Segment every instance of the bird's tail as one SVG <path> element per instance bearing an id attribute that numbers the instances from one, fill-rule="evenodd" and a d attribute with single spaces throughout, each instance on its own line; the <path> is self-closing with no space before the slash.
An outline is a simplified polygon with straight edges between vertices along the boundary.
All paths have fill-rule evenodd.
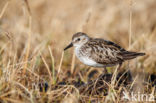
<path id="1" fill-rule="evenodd" d="M 121 57 L 122 56 L 124 60 L 128 60 L 133 59 L 139 56 L 144 56 L 146 54 L 144 53 L 140 53 L 128 51 L 125 51 L 121 53 Z"/>

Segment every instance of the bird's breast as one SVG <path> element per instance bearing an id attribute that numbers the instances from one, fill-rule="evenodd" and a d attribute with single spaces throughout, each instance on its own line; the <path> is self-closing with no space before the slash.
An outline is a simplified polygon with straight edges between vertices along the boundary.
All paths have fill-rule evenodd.
<path id="1" fill-rule="evenodd" d="M 80 61 L 86 65 L 90 66 L 99 67 L 103 67 L 103 65 L 98 63 L 90 58 L 89 55 L 90 54 L 86 51 L 81 50 L 81 48 L 77 48 L 79 47 L 75 48 L 75 54 Z"/>

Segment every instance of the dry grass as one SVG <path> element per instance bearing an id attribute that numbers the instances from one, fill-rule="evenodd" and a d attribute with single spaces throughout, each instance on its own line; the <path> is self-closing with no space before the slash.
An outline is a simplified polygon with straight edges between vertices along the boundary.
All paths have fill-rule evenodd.
<path id="1" fill-rule="evenodd" d="M 156 71 L 156 12 L 156 0 L 79 0 L 13 0 L 0 0 L 0 75 L 0 102 L 23 103 L 51 103 L 55 102 L 70 103 L 79 103 L 79 102 L 94 103 L 101 102 L 110 103 L 114 102 L 116 103 L 127 102 L 122 100 L 123 92 L 124 91 L 128 93 L 133 92 L 138 92 L 146 94 L 152 94 L 156 97 L 155 84 L 153 84 L 148 80 L 155 80 Z M 66 45 L 70 42 L 72 35 L 80 30 L 87 33 L 93 37 L 99 37 L 113 41 L 119 44 L 128 50 L 144 52 L 148 55 L 138 58 L 129 62 L 130 63 L 125 62 L 118 76 L 116 72 L 112 75 L 113 74 L 105 75 L 100 79 L 93 80 L 102 72 L 102 69 L 90 68 L 79 62 L 73 53 L 73 48 L 64 53 L 63 50 Z M 115 69 L 116 68 L 107 68 L 112 74 Z M 132 78 L 126 71 L 131 70 Z M 151 75 L 152 79 L 149 78 L 149 74 L 153 74 Z M 83 84 L 89 82 L 88 85 Z"/>

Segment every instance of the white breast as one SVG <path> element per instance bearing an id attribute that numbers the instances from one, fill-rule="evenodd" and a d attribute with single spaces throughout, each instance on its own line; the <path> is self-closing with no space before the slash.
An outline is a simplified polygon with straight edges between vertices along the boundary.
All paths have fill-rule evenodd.
<path id="1" fill-rule="evenodd" d="M 97 63 L 93 60 L 86 56 L 81 56 L 79 52 L 79 47 L 76 47 L 75 49 L 75 53 L 78 59 L 83 63 L 90 66 L 99 67 L 104 67 L 104 65 L 102 64 Z"/>

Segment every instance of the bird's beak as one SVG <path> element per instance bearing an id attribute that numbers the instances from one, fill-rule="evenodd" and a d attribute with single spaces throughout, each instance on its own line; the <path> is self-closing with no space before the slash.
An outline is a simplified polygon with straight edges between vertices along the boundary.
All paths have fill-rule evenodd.
<path id="1" fill-rule="evenodd" d="M 73 45 L 71 42 L 65 49 L 64 47 L 64 51 L 67 50 L 67 49 L 72 47 Z"/>

